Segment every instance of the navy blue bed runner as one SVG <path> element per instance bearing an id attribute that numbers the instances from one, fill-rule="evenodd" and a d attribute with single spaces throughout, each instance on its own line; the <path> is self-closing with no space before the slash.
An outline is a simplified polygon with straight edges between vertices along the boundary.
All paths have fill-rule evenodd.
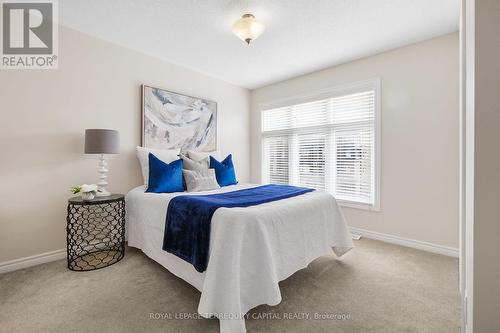
<path id="1" fill-rule="evenodd" d="M 206 195 L 181 195 L 171 199 L 168 206 L 163 244 L 163 250 L 173 254 L 192 264 L 198 272 L 206 271 L 208 261 L 211 220 L 214 213 L 218 208 L 247 207 L 292 197 L 313 191 L 313 189 L 283 185 L 265 185 L 261 186 L 229 192 Z"/>

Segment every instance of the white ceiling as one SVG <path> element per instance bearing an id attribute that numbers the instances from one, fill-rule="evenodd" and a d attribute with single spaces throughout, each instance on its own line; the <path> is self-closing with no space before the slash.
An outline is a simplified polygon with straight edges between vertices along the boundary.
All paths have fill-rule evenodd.
<path id="1" fill-rule="evenodd" d="M 120 44 L 237 85 L 252 89 L 300 75 L 437 36 L 457 31 L 459 26 L 460 0 L 245 0 L 60 0 L 60 19 L 62 24 L 109 41 Z M 233 22 L 246 12 L 251 12 L 266 25 L 267 29 L 261 37 L 248 46 L 232 34 L 230 27 Z"/>

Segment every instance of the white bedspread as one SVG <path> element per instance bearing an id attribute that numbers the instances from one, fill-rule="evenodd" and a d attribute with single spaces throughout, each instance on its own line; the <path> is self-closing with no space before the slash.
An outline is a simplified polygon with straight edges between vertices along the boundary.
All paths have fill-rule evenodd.
<path id="1" fill-rule="evenodd" d="M 220 320 L 220 333 L 234 333 L 245 332 L 244 314 L 249 310 L 261 304 L 275 305 L 282 301 L 278 282 L 285 279 L 296 271 L 306 267 L 313 260 L 324 255 L 331 255 L 333 249 L 337 256 L 341 256 L 353 247 L 352 240 L 343 216 L 334 198 L 328 193 L 316 191 L 291 198 L 245 208 L 219 208 L 213 216 L 211 227 L 210 252 L 207 270 L 202 273 L 197 272 L 192 265 L 173 255 L 162 250 L 166 212 L 170 198 L 184 193 L 154 194 L 144 193 L 146 187 L 140 186 L 129 192 L 126 197 L 127 226 L 128 242 L 129 246 L 140 248 L 146 255 L 201 291 L 201 296 L 198 311 L 204 318 L 215 314 Z M 197 192 L 201 194 L 219 193 L 258 185 L 245 184 L 225 187 L 214 191 Z"/>

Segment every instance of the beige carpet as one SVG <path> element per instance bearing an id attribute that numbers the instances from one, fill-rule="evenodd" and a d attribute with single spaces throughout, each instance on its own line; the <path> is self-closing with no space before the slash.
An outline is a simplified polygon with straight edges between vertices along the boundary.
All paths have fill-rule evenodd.
<path id="1" fill-rule="evenodd" d="M 309 266 L 281 283 L 283 301 L 277 307 L 261 306 L 251 311 L 247 324 L 248 332 L 435 332 L 459 332 L 458 260 L 451 258 L 370 240 L 355 241 L 357 247 L 339 261 L 334 255 L 318 259 Z M 174 319 L 182 315 L 191 316 L 196 313 L 200 293 L 183 281 L 177 278 L 136 249 L 128 248 L 124 260 L 112 266 L 91 272 L 74 272 L 67 270 L 65 261 L 58 261 L 6 274 L 0 275 L 0 332 L 218 332 L 218 321 L 213 319 Z M 327 318 L 314 319 L 316 313 Z M 161 319 L 150 319 L 151 315 Z"/>

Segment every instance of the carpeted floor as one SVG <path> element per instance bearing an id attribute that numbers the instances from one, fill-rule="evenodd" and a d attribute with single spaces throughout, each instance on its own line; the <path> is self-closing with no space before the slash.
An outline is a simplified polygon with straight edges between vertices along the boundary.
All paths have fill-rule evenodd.
<path id="1" fill-rule="evenodd" d="M 339 261 L 334 255 L 317 259 L 308 268 L 298 272 L 280 284 L 283 300 L 278 306 L 260 306 L 250 312 L 246 323 L 248 332 L 434 332 L 438 333 L 459 332 L 460 315 L 458 285 L 458 261 L 455 259 L 371 240 L 365 239 L 355 242 L 356 248 Z M 74 272 L 67 270 L 65 261 L 58 261 L 18 271 L 0 275 L 0 332 L 218 332 L 218 321 L 214 319 L 175 319 L 181 316 L 194 316 L 200 295 L 198 291 L 135 249 L 128 248 L 125 258 L 115 265 L 93 272 Z M 315 315 L 323 316 L 315 319 Z"/>

